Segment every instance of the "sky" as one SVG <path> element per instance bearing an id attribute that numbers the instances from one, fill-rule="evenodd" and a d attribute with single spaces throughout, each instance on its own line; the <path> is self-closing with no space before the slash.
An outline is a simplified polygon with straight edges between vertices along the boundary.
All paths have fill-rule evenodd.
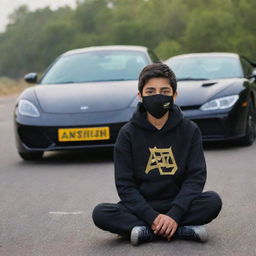
<path id="1" fill-rule="evenodd" d="M 8 16 L 18 7 L 24 4 L 28 6 L 30 10 L 34 10 L 39 8 L 43 8 L 49 5 L 51 9 L 56 9 L 61 6 L 70 5 L 68 6 L 75 7 L 76 5 L 76 0 L 0 0 L 0 32 L 3 32 L 8 22 Z"/>

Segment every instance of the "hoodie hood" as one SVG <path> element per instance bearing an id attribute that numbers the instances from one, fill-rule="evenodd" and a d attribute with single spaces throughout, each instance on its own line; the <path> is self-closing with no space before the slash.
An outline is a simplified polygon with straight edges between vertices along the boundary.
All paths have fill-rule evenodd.
<path id="1" fill-rule="evenodd" d="M 175 128 L 183 119 L 183 114 L 181 110 L 178 106 L 174 104 L 172 108 L 169 111 L 169 117 L 167 121 L 163 127 L 159 130 L 150 123 L 147 119 L 147 113 L 143 103 L 139 102 L 135 111 L 131 119 L 131 123 L 134 125 L 146 130 L 157 131 L 162 132 L 160 133 L 165 133 Z"/>

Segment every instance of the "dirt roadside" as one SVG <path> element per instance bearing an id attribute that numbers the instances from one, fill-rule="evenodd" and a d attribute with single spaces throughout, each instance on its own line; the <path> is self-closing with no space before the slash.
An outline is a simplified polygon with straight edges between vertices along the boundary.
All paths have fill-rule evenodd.
<path id="1" fill-rule="evenodd" d="M 8 96 L 21 93 L 23 90 L 31 86 L 31 85 L 28 84 L 22 79 L 15 80 L 10 78 L 4 77 L 0 77 L 0 98 L 7 96 Z"/>
<path id="2" fill-rule="evenodd" d="M 17 93 L 12 93 L 14 94 L 4 95 L 0 95 L 0 104 L 2 104 L 6 102 L 10 102 L 9 101 L 17 98 L 19 94 Z"/>

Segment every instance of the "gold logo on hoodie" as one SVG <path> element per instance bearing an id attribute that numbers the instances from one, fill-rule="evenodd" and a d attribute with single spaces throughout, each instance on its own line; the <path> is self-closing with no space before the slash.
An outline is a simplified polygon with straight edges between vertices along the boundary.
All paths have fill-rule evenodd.
<path id="1" fill-rule="evenodd" d="M 155 147 L 153 148 L 149 148 L 150 152 L 150 155 L 145 172 L 147 174 L 151 171 L 157 168 L 160 174 L 161 175 L 174 175 L 178 169 L 172 150 L 172 148 L 160 149 L 159 149 Z M 165 169 L 165 170 L 163 169 L 164 167 Z"/>

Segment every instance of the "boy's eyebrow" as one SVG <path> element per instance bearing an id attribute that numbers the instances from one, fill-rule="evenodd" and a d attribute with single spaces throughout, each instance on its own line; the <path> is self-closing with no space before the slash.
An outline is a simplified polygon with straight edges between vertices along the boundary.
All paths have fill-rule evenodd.
<path id="1" fill-rule="evenodd" d="M 159 89 L 171 89 L 171 87 L 167 86 L 169 87 L 162 87 Z"/>
<path id="2" fill-rule="evenodd" d="M 146 90 L 150 89 L 151 90 L 155 90 L 157 88 L 153 87 L 150 87 L 146 88 Z M 163 89 L 170 89 L 172 88 L 168 86 L 167 87 L 163 87 L 159 88 L 162 90 Z"/>

